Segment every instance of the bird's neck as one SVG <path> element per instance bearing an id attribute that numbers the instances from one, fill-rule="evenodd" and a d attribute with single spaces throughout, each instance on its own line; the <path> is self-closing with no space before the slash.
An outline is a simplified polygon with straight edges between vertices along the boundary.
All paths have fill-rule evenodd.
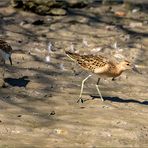
<path id="1" fill-rule="evenodd" d="M 108 73 L 112 74 L 110 76 L 115 78 L 116 77 L 120 76 L 123 71 L 120 66 L 121 65 L 115 64 L 110 67 L 110 72 Z"/>
<path id="2" fill-rule="evenodd" d="M 121 64 L 119 64 L 121 63 L 117 64 L 117 67 L 116 65 L 118 75 L 122 75 L 121 74 L 124 70 Z"/>

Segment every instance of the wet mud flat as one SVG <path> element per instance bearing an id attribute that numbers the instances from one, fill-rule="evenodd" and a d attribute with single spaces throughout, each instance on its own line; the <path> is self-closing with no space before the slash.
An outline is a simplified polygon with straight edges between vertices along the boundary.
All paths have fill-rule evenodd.
<path id="1" fill-rule="evenodd" d="M 14 9 L 8 5 L 8 3 L 0 3 L 1 6 L 0 11 L 1 20 L 0 27 L 0 36 L 9 42 L 15 51 L 12 56 L 13 62 L 13 66 L 7 65 L 5 76 L 6 87 L 0 89 L 0 147 L 33 147 L 94 147 L 148 147 L 148 107 L 148 74 L 148 50 L 147 52 L 148 39 L 147 14 L 143 11 L 132 12 L 130 11 L 123 17 L 118 17 L 112 14 L 106 12 L 108 8 L 107 6 L 92 7 L 81 9 L 70 9 L 68 15 L 62 16 L 42 16 L 32 13 Z M 140 75 L 130 71 L 125 73 L 114 81 L 109 79 L 101 80 L 100 89 L 105 100 L 104 102 L 101 101 L 95 88 L 97 78 L 96 74 L 85 83 L 83 98 L 85 103 L 81 104 L 76 103 L 79 95 L 81 82 L 88 74 L 88 72 L 82 72 L 82 69 L 75 64 L 65 55 L 63 49 L 69 49 L 84 54 L 104 54 L 107 56 L 117 58 L 118 61 L 122 56 L 134 61 L 138 68 L 143 73 Z M 124 8 L 121 4 L 112 8 L 115 12 Z"/>

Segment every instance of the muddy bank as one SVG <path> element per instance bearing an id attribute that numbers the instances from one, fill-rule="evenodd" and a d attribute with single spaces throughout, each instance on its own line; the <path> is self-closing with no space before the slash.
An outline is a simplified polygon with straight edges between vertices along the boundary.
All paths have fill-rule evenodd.
<path id="1" fill-rule="evenodd" d="M 143 11 L 138 10 L 134 11 L 129 10 L 124 16 L 120 17 L 114 12 L 119 12 L 124 10 L 123 5 L 114 5 L 111 13 L 107 6 L 92 7 L 81 9 L 70 9 L 70 15 L 62 16 L 42 16 L 28 12 L 14 9 L 7 4 L 11 1 L 0 2 L 0 13 L 1 19 L 0 28 L 0 36 L 8 42 L 15 51 L 12 56 L 13 66 L 7 65 L 5 73 L 5 82 L 7 87 L 0 89 L 0 147 L 66 147 L 148 147 L 148 118 L 147 114 L 148 96 L 147 90 L 148 86 L 148 50 L 147 52 L 148 39 L 147 14 Z M 69 49 L 84 54 L 104 54 L 109 57 L 118 60 L 122 60 L 125 58 L 134 62 L 142 73 L 141 75 L 128 71 L 114 81 L 102 79 L 100 83 L 100 89 L 105 100 L 103 103 L 98 96 L 95 87 L 97 76 L 95 75 L 85 83 L 83 98 L 85 100 L 83 104 L 76 104 L 79 95 L 81 82 L 89 73 L 81 71 L 83 70 L 72 62 L 64 53 L 62 49 Z"/>

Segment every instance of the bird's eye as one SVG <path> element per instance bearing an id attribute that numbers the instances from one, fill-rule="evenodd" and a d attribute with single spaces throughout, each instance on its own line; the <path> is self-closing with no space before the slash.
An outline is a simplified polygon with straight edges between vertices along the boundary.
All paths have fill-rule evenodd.
<path id="1" fill-rule="evenodd" d="M 127 64 L 128 66 L 130 65 L 128 64 Z"/>

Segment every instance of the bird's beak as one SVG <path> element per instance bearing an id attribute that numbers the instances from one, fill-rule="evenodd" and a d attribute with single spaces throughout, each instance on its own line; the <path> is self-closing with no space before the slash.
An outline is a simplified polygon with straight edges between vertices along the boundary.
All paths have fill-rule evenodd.
<path id="1" fill-rule="evenodd" d="M 11 66 L 12 64 L 12 60 L 10 56 L 9 59 Z"/>
<path id="2" fill-rule="evenodd" d="M 135 64 L 132 69 L 133 71 L 139 74 L 143 74 L 140 72 L 139 71 L 136 67 Z"/>

